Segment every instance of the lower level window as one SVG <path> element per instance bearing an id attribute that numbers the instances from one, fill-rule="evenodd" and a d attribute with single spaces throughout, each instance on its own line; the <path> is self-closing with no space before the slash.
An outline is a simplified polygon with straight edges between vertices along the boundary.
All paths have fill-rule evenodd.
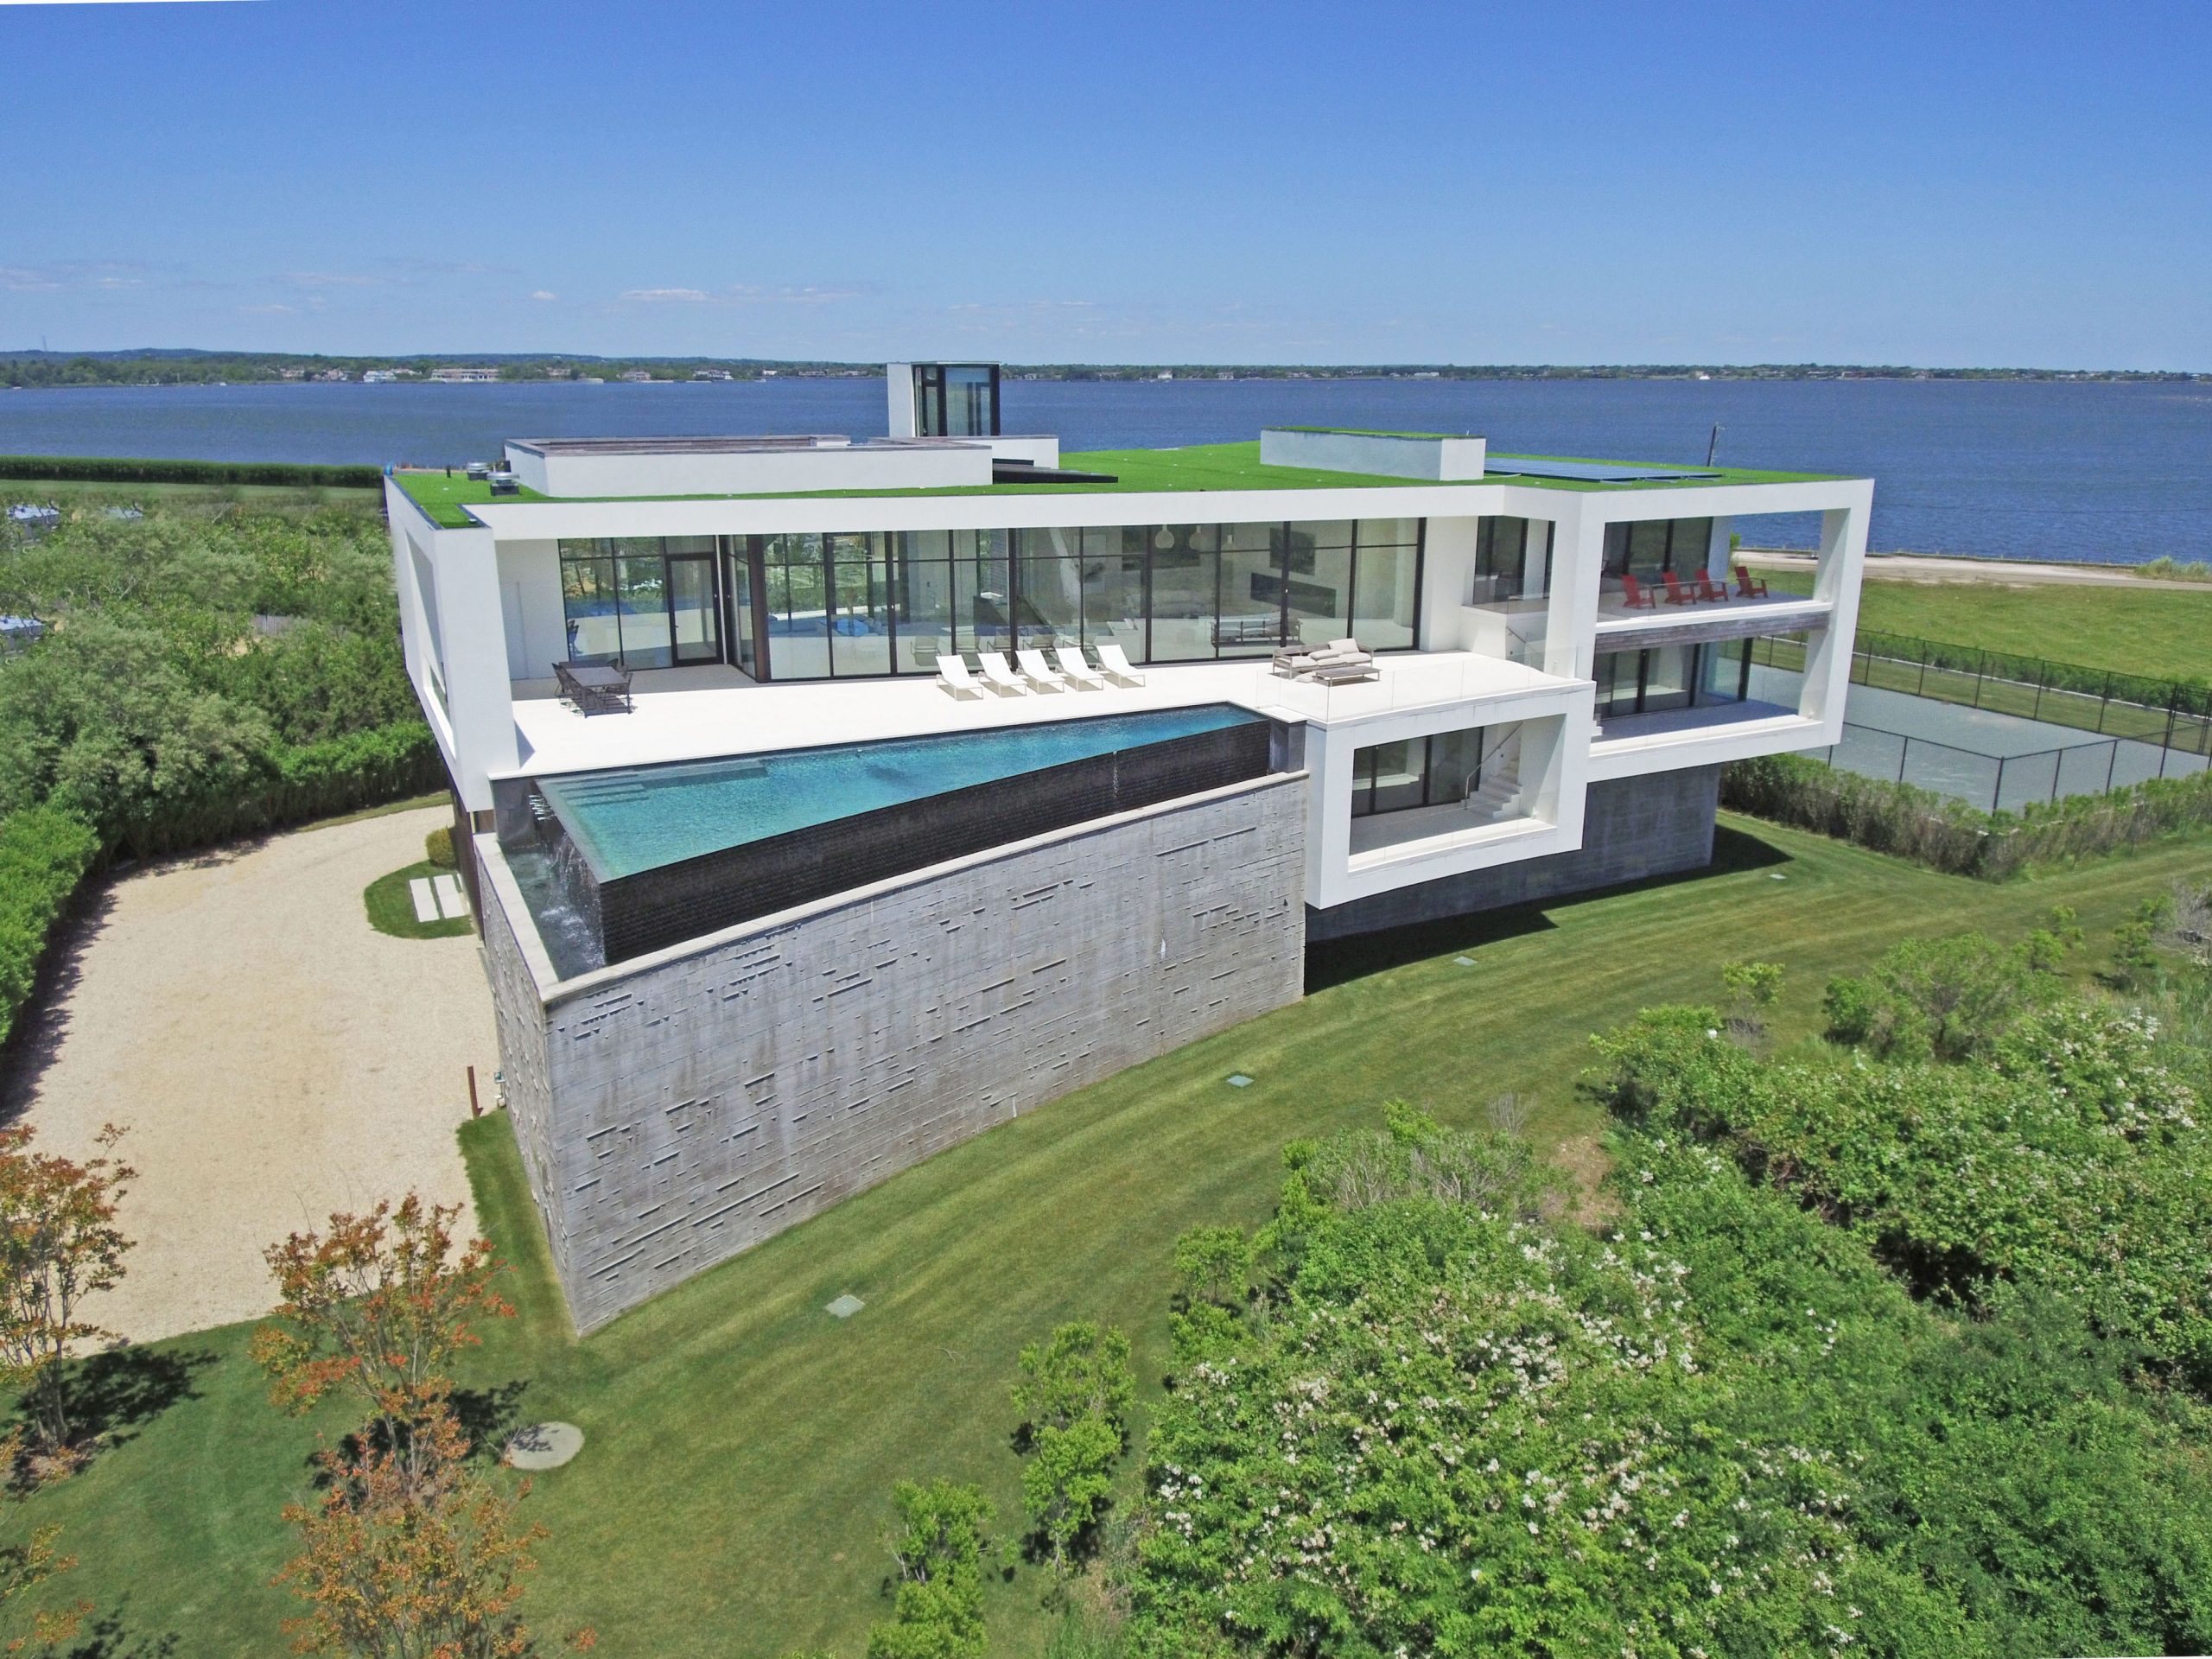
<path id="1" fill-rule="evenodd" d="M 1426 735 L 1356 749 L 1351 813 L 1354 817 L 1459 802 L 1479 788 L 1485 755 L 1484 728 L 1476 728 Z"/>
<path id="2" fill-rule="evenodd" d="M 1595 663 L 1596 711 L 1599 720 L 1742 702 L 1749 699 L 1753 641 L 1738 639 L 1689 645 L 1674 645 L 1599 655 Z"/>

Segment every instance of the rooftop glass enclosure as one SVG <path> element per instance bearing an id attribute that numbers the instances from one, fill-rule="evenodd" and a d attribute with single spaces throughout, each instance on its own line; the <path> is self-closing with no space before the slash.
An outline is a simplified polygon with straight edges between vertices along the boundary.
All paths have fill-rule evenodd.
<path id="1" fill-rule="evenodd" d="M 1116 643 L 1135 661 L 1165 663 L 1268 656 L 1281 646 L 1354 636 L 1372 651 L 1412 649 L 1418 638 L 1423 521 L 1388 519 L 575 541 L 559 544 L 572 658 L 652 668 L 692 661 L 730 660 L 758 678 L 782 681 L 934 673 L 938 655 L 1063 645 Z M 702 615 L 710 579 L 719 580 L 719 618 Z"/>
<path id="2" fill-rule="evenodd" d="M 999 435 L 1001 429 L 999 366 L 988 364 L 918 364 L 913 365 L 916 431 L 921 436 L 980 437 Z"/>

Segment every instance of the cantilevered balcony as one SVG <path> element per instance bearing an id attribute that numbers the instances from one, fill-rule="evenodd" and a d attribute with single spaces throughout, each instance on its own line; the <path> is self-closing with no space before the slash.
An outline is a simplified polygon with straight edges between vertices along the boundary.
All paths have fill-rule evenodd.
<path id="1" fill-rule="evenodd" d="M 1640 589 L 1647 603 L 1632 606 L 1620 584 L 1609 581 L 1601 590 L 1596 627 L 1596 649 L 1599 653 L 1798 632 L 1827 626 L 1834 607 L 1828 600 L 1783 594 L 1744 598 L 1732 586 L 1726 599 L 1686 598 L 1679 601 L 1669 599 L 1665 588 Z"/>

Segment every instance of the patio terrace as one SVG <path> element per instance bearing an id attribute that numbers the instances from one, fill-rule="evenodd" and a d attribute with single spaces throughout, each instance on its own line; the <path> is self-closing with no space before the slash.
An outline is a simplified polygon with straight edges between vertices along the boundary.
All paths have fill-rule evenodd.
<path id="1" fill-rule="evenodd" d="M 521 764 L 494 777 L 532 776 L 641 765 L 1225 702 L 1285 720 L 1326 724 L 1399 710 L 1515 693 L 1568 689 L 1574 683 L 1519 664 L 1466 652 L 1399 653 L 1377 658 L 1377 680 L 1330 688 L 1274 676 L 1266 660 L 1153 665 L 1141 686 L 955 699 L 928 677 L 760 684 L 728 665 L 640 671 L 633 677 L 633 712 L 586 716 L 561 699 L 552 679 L 512 683 Z"/>

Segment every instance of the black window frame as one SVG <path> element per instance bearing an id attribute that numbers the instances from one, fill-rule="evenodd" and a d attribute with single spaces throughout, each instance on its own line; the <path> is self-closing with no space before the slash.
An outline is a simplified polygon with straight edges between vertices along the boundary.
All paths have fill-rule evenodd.
<path id="1" fill-rule="evenodd" d="M 1167 525 L 1147 525 L 1022 526 L 1005 530 L 1007 614 L 1014 639 L 1036 613 L 1023 594 L 1024 534 L 1039 530 L 1059 530 L 1077 535 L 1080 564 L 1095 557 L 1129 558 L 1128 531 L 1141 531 L 1142 662 L 1155 664 L 1157 533 Z M 1291 643 L 1292 531 L 1310 520 L 1193 521 L 1189 527 L 1213 532 L 1212 655 L 1174 659 L 1178 662 L 1261 661 L 1249 649 L 1260 642 L 1245 639 L 1226 646 L 1221 637 L 1223 566 L 1218 532 L 1225 522 L 1264 526 L 1271 535 L 1270 570 L 1277 584 L 1274 644 L 1278 649 Z M 721 537 L 729 559 L 744 558 L 754 626 L 755 677 L 765 683 L 776 680 L 765 563 L 766 535 Z M 1360 525 L 1373 521 L 1354 518 L 1344 551 L 1347 558 L 1342 625 L 1349 636 L 1356 633 L 1361 559 L 1364 552 L 1397 558 L 1409 544 L 1400 541 L 1363 544 Z M 893 599 L 905 550 L 899 539 L 910 531 L 815 531 L 819 547 L 825 606 L 834 590 L 832 547 L 840 536 L 883 536 Z M 1385 653 L 1419 649 L 1426 613 L 1427 518 L 1414 518 L 1412 645 L 1379 648 Z M 928 674 L 927 668 L 899 669 L 898 607 L 893 601 L 887 616 L 892 667 L 887 673 L 838 674 L 833 642 L 828 674 L 799 680 L 916 677 Z M 734 602 L 725 597 L 720 661 L 734 663 Z M 1088 588 L 1078 586 L 1076 634 L 1088 639 L 1092 631 Z M 734 571 L 717 569 L 717 582 L 727 596 L 738 579 Z M 1094 556 L 1091 537 L 1114 539 Z M 973 656 L 973 641 L 961 645 L 963 656 Z"/>
<path id="2" fill-rule="evenodd" d="M 1453 804 L 1480 787 L 1489 728 L 1484 726 L 1421 735 L 1421 788 L 1419 800 L 1380 807 L 1374 804 L 1377 789 L 1373 762 L 1369 759 L 1367 776 L 1363 785 L 1360 774 L 1363 757 L 1371 757 L 1382 745 L 1356 747 L 1353 755 L 1353 780 L 1351 816 L 1355 818 L 1382 816 L 1440 804 Z M 1461 736 L 1471 731 L 1474 735 L 1478 765 L 1464 779 L 1462 794 L 1447 801 L 1438 801 L 1434 785 L 1437 774 L 1436 745 L 1440 740 Z M 1363 811 L 1358 803 L 1363 788 L 1368 803 Z"/>

